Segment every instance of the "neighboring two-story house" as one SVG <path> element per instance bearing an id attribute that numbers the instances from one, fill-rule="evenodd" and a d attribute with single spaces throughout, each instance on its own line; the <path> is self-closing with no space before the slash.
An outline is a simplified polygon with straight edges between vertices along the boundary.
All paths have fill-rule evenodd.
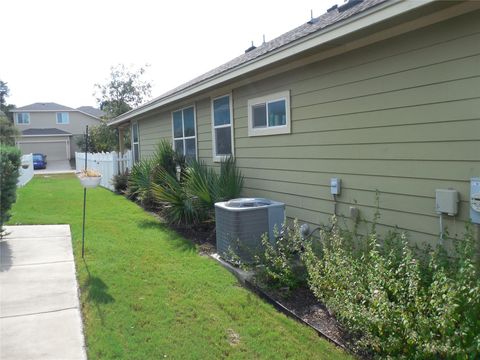
<path id="1" fill-rule="evenodd" d="M 75 152 L 77 148 L 75 136 L 84 134 L 86 125 L 92 126 L 100 124 L 100 119 L 103 114 L 101 110 L 88 106 L 80 107 L 76 109 L 54 103 L 36 103 L 29 105 L 17 108 L 13 110 L 15 124 L 19 130 L 21 135 L 17 140 L 17 146 L 21 149 L 23 154 L 32 153 L 42 153 L 47 155 L 48 160 L 68 160 L 74 157 Z"/>

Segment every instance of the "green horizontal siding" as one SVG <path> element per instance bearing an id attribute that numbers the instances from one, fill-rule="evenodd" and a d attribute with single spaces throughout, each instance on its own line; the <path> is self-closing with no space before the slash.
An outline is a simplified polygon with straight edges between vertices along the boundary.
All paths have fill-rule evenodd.
<path id="1" fill-rule="evenodd" d="M 396 226 L 409 232 L 414 243 L 435 243 L 438 233 L 438 217 L 434 210 L 436 188 L 456 188 L 461 194 L 460 212 L 455 219 L 447 218 L 445 222 L 451 235 L 459 237 L 469 216 L 468 198 L 470 177 L 480 175 L 480 48 L 480 14 L 476 12 L 346 54 L 285 73 L 260 82 L 251 83 L 234 91 L 235 143 L 238 162 L 246 179 L 244 193 L 249 196 L 269 197 L 287 203 L 287 215 L 312 224 L 325 223 L 333 212 L 333 199 L 330 194 L 329 181 L 330 177 L 341 177 L 343 189 L 338 199 L 338 212 L 348 218 L 350 206 L 358 206 L 362 217 L 372 219 L 376 209 L 376 193 L 379 197 L 380 225 L 385 231 Z M 247 99 L 284 90 L 291 90 L 292 134 L 249 138 L 247 122 Z"/>
<path id="2" fill-rule="evenodd" d="M 377 207 L 376 198 L 378 193 L 380 210 L 379 229 L 386 231 L 397 227 L 408 231 L 413 244 L 435 244 L 438 233 L 438 217 L 434 210 L 436 188 L 454 188 L 460 192 L 460 211 L 455 219 L 447 217 L 444 221 L 452 237 L 459 237 L 469 216 L 469 179 L 480 174 L 480 11 L 456 18 L 331 58 L 291 70 L 260 81 L 253 81 L 241 86 L 232 85 L 229 90 L 233 95 L 235 150 L 238 165 L 245 177 L 244 196 L 262 196 L 285 202 L 288 216 L 313 225 L 327 222 L 335 207 L 328 184 L 331 177 L 341 177 L 342 192 L 338 199 L 338 213 L 346 216 L 346 224 L 353 225 L 348 219 L 350 206 L 358 207 L 363 218 L 372 219 Z M 254 137 L 248 137 L 247 101 L 252 98 L 289 89 L 291 96 L 291 134 Z M 194 101 L 184 100 L 181 106 L 195 104 L 197 131 L 198 158 L 210 165 L 217 165 L 212 162 L 211 98 L 218 96 L 217 91 Z M 161 138 L 171 139 L 171 114 L 169 110 L 141 120 L 139 124 L 142 156 L 150 156 Z M 361 225 L 361 230 L 366 231 L 366 225 Z"/>

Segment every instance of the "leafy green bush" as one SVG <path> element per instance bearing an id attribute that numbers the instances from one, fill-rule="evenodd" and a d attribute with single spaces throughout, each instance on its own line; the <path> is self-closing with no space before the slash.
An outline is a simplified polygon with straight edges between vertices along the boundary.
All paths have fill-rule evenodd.
<path id="1" fill-rule="evenodd" d="M 0 144 L 0 237 L 3 236 L 3 225 L 10 217 L 9 211 L 12 205 L 16 200 L 16 191 L 19 174 L 19 168 L 21 164 L 21 152 L 16 148 Z"/>
<path id="2" fill-rule="evenodd" d="M 8 119 L 7 116 L 1 114 L 0 112 L 0 144 L 2 144 L 8 146 L 15 146 L 15 139 L 18 135 L 19 137 L 19 132 L 17 128 L 13 125 L 13 122 Z"/>
<path id="3" fill-rule="evenodd" d="M 126 192 L 128 186 L 128 182 L 129 174 L 128 170 L 124 173 L 115 175 L 112 180 L 112 184 L 114 187 L 114 191 L 118 194 L 122 194 Z"/>
<path id="4" fill-rule="evenodd" d="M 306 243 L 303 259 L 307 270 L 309 285 L 313 292 L 348 328 L 361 335 L 360 345 L 373 351 L 379 357 L 392 356 L 399 358 L 474 358 L 480 356 L 480 279 L 477 265 L 474 260 L 474 238 L 470 228 L 459 245 L 458 257 L 445 264 L 439 251 L 432 253 L 427 264 L 422 266 L 409 247 L 404 234 L 392 233 L 389 240 L 396 246 L 381 246 L 374 226 L 366 238 L 365 251 L 355 252 L 349 245 L 345 231 L 340 229 L 334 217 L 332 231 L 321 231 L 322 246 L 320 251 L 314 251 L 312 240 Z"/>
<path id="5" fill-rule="evenodd" d="M 256 261 L 263 265 L 260 269 L 259 275 L 261 279 L 274 287 L 293 289 L 304 283 L 305 283 L 305 268 L 301 265 L 300 256 L 303 246 L 303 242 L 298 221 L 294 219 L 293 227 L 291 228 L 284 224 L 280 233 L 275 228 L 275 242 L 272 244 L 267 233 L 263 235 L 261 241 L 264 251 L 261 255 L 256 257 Z"/>

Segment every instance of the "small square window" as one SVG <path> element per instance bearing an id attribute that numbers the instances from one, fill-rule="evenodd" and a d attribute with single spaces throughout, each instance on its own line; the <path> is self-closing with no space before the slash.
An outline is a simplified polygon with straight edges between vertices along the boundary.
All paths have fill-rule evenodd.
<path id="1" fill-rule="evenodd" d="M 30 114 L 28 113 L 16 113 L 16 123 L 20 125 L 26 125 L 30 124 Z"/>
<path id="2" fill-rule="evenodd" d="M 59 124 L 69 124 L 69 113 L 67 112 L 58 112 L 60 113 L 56 113 L 56 123 Z"/>
<path id="3" fill-rule="evenodd" d="M 290 95 L 289 91 L 282 92 L 252 99 L 248 101 L 248 135 L 252 136 L 273 135 L 290 133 L 291 129 L 290 118 Z"/>

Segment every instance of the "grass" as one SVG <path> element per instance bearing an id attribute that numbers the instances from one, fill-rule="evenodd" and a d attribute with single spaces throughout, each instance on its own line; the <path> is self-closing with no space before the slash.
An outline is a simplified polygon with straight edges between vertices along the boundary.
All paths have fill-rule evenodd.
<path id="1" fill-rule="evenodd" d="M 81 289 L 81 302 L 89 359 L 211 359 L 228 357 L 234 359 L 342 359 L 350 357 L 318 336 L 315 332 L 278 312 L 271 306 L 240 286 L 232 275 L 213 260 L 199 255 L 192 244 L 164 226 L 139 207 L 122 197 L 100 188 L 87 190 L 86 253 L 84 262 L 81 257 L 82 215 L 83 192 L 77 179 L 71 175 L 35 177 L 26 187 L 18 189 L 18 199 L 12 210 L 11 224 L 70 224 L 72 233 L 78 281 Z"/>

